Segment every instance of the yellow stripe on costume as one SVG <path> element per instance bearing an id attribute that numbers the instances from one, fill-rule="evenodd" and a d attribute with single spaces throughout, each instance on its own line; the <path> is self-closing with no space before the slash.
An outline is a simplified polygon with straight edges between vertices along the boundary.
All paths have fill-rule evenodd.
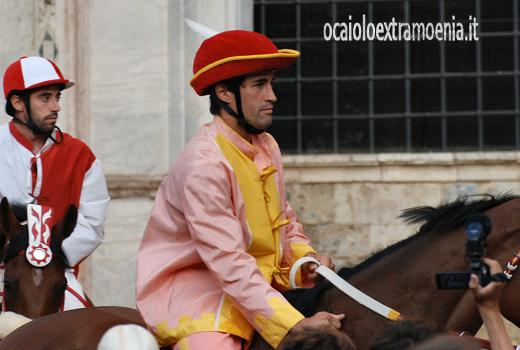
<path id="1" fill-rule="evenodd" d="M 260 175 L 257 165 L 231 142 L 220 133 L 214 138 L 220 149 L 233 168 L 244 202 L 247 222 L 251 235 L 251 243 L 247 252 L 255 258 L 257 265 L 270 285 L 275 277 L 278 284 L 289 285 L 287 278 L 283 279 L 281 274 L 288 273 L 285 269 L 280 267 L 281 258 L 280 241 L 280 225 L 289 224 L 289 220 L 281 220 L 280 200 L 274 175 L 277 171 L 275 167 L 271 165 L 262 170 Z M 262 335 L 266 341 L 276 348 L 281 340 L 292 327 L 304 317 L 292 306 L 279 298 L 274 298 L 268 302 L 273 309 L 273 315 L 268 319 L 260 314 L 256 316 L 255 323 L 263 329 Z M 229 311 L 234 312 L 231 308 Z"/>
<path id="2" fill-rule="evenodd" d="M 279 199 L 275 183 L 272 176 L 268 176 L 262 181 L 257 165 L 241 151 L 231 142 L 220 133 L 215 139 L 221 150 L 232 166 L 240 188 L 245 206 L 246 218 L 252 237 L 248 253 L 255 257 L 258 266 L 269 283 L 272 283 L 272 272 L 280 258 L 278 246 L 279 236 L 279 229 L 272 230 L 272 222 L 280 214 L 279 203 Z M 274 167 L 267 172 L 273 174 L 276 170 Z M 266 180 L 269 184 L 266 190 Z M 268 191 L 267 195 L 263 192 Z M 265 201 L 269 198 L 268 202 Z"/>
<path id="3" fill-rule="evenodd" d="M 305 243 L 295 243 L 291 244 L 291 246 L 292 251 L 293 249 L 291 265 L 292 267 L 296 261 L 303 257 L 308 253 L 313 252 L 311 253 L 315 253 L 314 249 L 307 244 Z M 301 269 L 298 269 L 295 276 L 295 282 L 296 286 L 301 287 L 303 287 Z"/>
<path id="4" fill-rule="evenodd" d="M 215 325 L 215 314 L 211 313 L 203 313 L 200 319 L 192 320 L 190 316 L 183 316 L 179 318 L 179 325 L 174 328 L 168 329 L 168 323 L 167 321 L 157 324 L 158 333 L 156 338 L 160 346 L 166 346 L 175 343 L 191 334 L 195 333 L 201 330 L 214 329 Z"/>
<path id="5" fill-rule="evenodd" d="M 180 350 L 190 350 L 189 344 L 188 343 L 186 339 L 187 338 L 184 338 L 177 342 L 177 344 Z"/>
<path id="6" fill-rule="evenodd" d="M 276 349 L 281 341 L 286 335 L 286 331 L 281 332 L 281 330 L 288 329 L 288 330 L 305 318 L 301 313 L 292 307 L 289 303 L 285 302 L 278 298 L 274 298 L 268 302 L 275 311 L 269 319 L 260 314 L 256 316 L 254 322 L 263 329 L 262 330 L 261 335 L 272 347 Z M 289 324 L 289 328 L 285 327 Z"/>
<path id="7" fill-rule="evenodd" d="M 222 307 L 219 316 L 219 323 L 216 330 L 220 332 L 229 333 L 236 335 L 248 340 L 253 338 L 255 331 L 252 325 L 248 321 L 245 317 L 238 309 L 227 295 L 226 295 L 222 304 Z"/>

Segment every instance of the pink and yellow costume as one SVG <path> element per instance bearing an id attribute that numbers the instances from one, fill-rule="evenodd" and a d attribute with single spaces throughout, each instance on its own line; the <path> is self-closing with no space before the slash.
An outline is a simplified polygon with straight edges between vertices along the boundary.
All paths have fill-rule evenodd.
<path id="1" fill-rule="evenodd" d="M 251 145 L 226 125 L 219 117 L 215 116 L 214 120 L 202 128 L 188 144 L 173 165 L 170 172 L 161 185 L 138 253 L 136 291 L 137 306 L 149 327 L 156 335 L 161 345 L 176 343 L 187 336 L 198 332 L 213 331 L 233 334 L 249 341 L 257 330 L 275 349 L 290 329 L 304 317 L 288 303 L 277 290 L 288 288 L 288 270 L 295 261 L 313 251 L 294 212 L 287 202 L 280 149 L 273 138 L 266 133 L 254 135 Z M 313 284 L 299 278 L 302 285 L 309 287 Z"/>

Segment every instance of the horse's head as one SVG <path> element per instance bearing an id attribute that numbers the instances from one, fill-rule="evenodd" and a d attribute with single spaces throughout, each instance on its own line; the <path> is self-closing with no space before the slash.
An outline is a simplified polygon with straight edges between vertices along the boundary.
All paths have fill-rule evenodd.
<path id="1" fill-rule="evenodd" d="M 1 258 L 4 265 L 4 288 L 3 307 L 5 311 L 12 311 L 33 319 L 48 315 L 59 311 L 67 284 L 64 272 L 68 265 L 66 257 L 61 247 L 63 240 L 71 234 L 76 224 L 77 216 L 77 207 L 71 206 L 63 218 L 52 227 L 52 233 L 47 229 L 45 213 L 39 219 L 40 229 L 38 235 L 34 224 L 30 233 L 28 226 L 31 226 L 31 219 L 27 225 L 27 210 L 21 210 L 16 206 L 11 207 L 5 197 L 0 204 L 0 241 L 5 241 L 5 245 L 1 251 Z"/>

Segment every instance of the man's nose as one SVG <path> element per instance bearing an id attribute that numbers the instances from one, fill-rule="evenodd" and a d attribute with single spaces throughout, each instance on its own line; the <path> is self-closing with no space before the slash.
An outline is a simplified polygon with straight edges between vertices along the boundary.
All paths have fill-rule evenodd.
<path id="1" fill-rule="evenodd" d="M 53 102 L 51 107 L 53 112 L 59 112 L 61 109 L 59 104 L 59 100 L 55 98 L 54 100 L 53 98 Z"/>
<path id="2" fill-rule="evenodd" d="M 272 102 L 276 102 L 277 100 L 276 94 L 274 92 L 272 85 L 269 85 L 268 88 L 267 96 L 267 100 Z"/>

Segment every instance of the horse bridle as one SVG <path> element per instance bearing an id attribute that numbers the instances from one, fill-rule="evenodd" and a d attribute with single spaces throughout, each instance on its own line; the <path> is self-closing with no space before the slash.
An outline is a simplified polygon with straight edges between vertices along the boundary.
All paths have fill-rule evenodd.
<path id="1" fill-rule="evenodd" d="M 50 247 L 51 234 L 49 230 L 48 237 L 44 239 L 44 234 L 39 230 L 39 234 L 31 235 L 28 231 L 29 241 L 29 245 L 27 249 L 20 250 L 19 255 L 24 255 L 30 264 L 36 267 L 43 267 L 50 263 L 51 260 L 54 255 Z M 26 226 L 31 225 L 32 228 L 35 223 L 32 215 L 29 214 L 32 210 L 36 210 L 40 215 L 38 219 L 43 221 L 42 228 L 45 223 L 44 216 L 45 218 L 44 210 L 50 209 L 51 213 L 47 214 L 49 219 L 52 214 L 52 209 L 50 208 L 30 204 L 27 208 L 28 212 L 28 217 L 29 219 L 20 223 L 21 226 Z M 6 312 L 6 305 L 4 295 L 4 284 L 5 266 L 3 260 L 0 264 L 0 303 L 2 303 L 2 312 Z M 66 289 L 63 294 L 60 308 L 60 312 L 64 310 L 65 298 L 65 291 L 67 291 L 77 298 L 86 308 L 90 307 L 87 300 L 67 285 Z M 7 249 L 9 242 L 7 242 L 3 250 Z M 49 229 L 47 225 L 46 229 Z"/>

